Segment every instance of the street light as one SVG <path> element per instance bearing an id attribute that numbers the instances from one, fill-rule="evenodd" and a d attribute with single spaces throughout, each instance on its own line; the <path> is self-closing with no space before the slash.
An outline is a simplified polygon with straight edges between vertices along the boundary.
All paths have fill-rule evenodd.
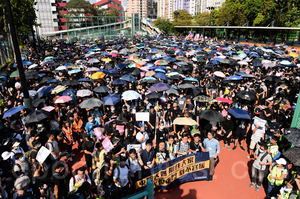
<path id="1" fill-rule="evenodd" d="M 10 0 L 4 0 L 6 1 L 6 5 L 8 16 L 8 22 L 9 22 L 12 39 L 13 44 L 16 58 L 17 65 L 19 72 L 21 83 L 21 84 L 23 91 L 24 99 L 24 103 L 27 109 L 32 110 L 32 106 L 31 99 L 29 96 L 29 94 L 26 79 L 23 68 L 23 66 L 20 51 L 18 42 L 17 37 L 14 21 L 12 13 Z"/>

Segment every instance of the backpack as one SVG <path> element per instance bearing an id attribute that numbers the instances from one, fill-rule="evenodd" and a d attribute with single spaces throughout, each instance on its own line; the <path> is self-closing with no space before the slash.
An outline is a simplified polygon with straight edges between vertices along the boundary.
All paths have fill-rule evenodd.
<path id="1" fill-rule="evenodd" d="M 20 171 L 14 172 L 19 176 L 26 174 L 22 171 L 21 165 L 17 163 L 15 163 L 13 167 L 13 169 L 15 165 L 16 166 L 20 169 L 18 170 Z"/>
<path id="2" fill-rule="evenodd" d="M 116 168 L 118 172 L 117 182 L 119 180 L 120 176 L 120 167 L 118 165 L 117 168 Z M 126 164 L 125 166 L 127 167 L 130 172 L 130 169 L 128 165 Z"/>
<path id="3" fill-rule="evenodd" d="M 101 172 L 102 168 L 107 165 L 105 164 L 105 162 L 104 164 L 102 164 L 100 168 L 95 169 L 92 175 L 92 178 L 96 186 L 100 186 L 101 185 L 104 178 L 104 176 Z"/>
<path id="4" fill-rule="evenodd" d="M 266 151 L 260 159 L 260 161 L 264 161 L 262 160 L 268 155 L 268 151 L 267 153 Z M 259 150 L 257 156 L 261 155 L 260 154 Z M 261 164 L 261 170 L 262 168 L 263 164 L 262 166 Z"/>
<path id="5" fill-rule="evenodd" d="M 25 153 L 24 156 L 31 165 L 32 163 L 31 154 L 34 150 L 34 152 L 38 152 L 38 150 L 33 148 L 33 149 L 30 150 Z"/>

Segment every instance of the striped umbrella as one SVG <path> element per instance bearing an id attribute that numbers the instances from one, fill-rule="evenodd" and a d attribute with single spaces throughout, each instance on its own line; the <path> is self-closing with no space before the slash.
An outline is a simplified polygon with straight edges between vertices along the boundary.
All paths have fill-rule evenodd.
<path id="1" fill-rule="evenodd" d="M 127 67 L 132 68 L 139 68 L 143 67 L 139 64 L 135 63 L 131 64 Z"/>
<path id="2" fill-rule="evenodd" d="M 134 55 L 130 55 L 132 56 L 129 56 L 128 60 L 132 60 L 139 59 Z"/>
<path id="3" fill-rule="evenodd" d="M 155 63 L 155 65 L 167 65 L 169 63 L 164 60 L 157 60 Z"/>

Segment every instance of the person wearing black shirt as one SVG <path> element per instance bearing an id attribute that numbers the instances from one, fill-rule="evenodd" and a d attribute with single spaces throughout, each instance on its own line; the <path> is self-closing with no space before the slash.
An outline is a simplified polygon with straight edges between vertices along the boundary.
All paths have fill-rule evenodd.
<path id="1" fill-rule="evenodd" d="M 66 183 L 64 175 L 64 165 L 59 163 L 60 164 L 57 164 L 55 168 L 55 172 L 53 173 L 54 187 L 54 195 L 56 199 L 58 199 L 63 198 L 66 194 L 66 190 L 65 185 Z"/>
<path id="2" fill-rule="evenodd" d="M 125 122 L 130 122 L 131 120 L 131 114 L 127 111 L 127 107 L 125 106 L 123 106 L 122 111 L 121 115 L 120 113 L 120 118 L 119 119 Z"/>
<path id="3" fill-rule="evenodd" d="M 165 148 L 165 142 L 161 142 L 160 141 L 159 146 L 155 151 L 156 151 L 156 164 L 159 164 L 167 162 L 170 160 L 169 153 Z"/>
<path id="4" fill-rule="evenodd" d="M 157 117 L 156 113 L 153 106 L 150 107 L 149 120 L 148 124 L 153 132 L 154 128 L 155 129 Z"/>
<path id="5" fill-rule="evenodd" d="M 179 107 L 178 108 L 178 103 L 176 102 L 174 102 L 173 106 L 170 110 L 172 119 L 173 120 L 178 117 L 179 114 L 180 116 L 181 111 Z"/>
<path id="6" fill-rule="evenodd" d="M 143 150 L 139 153 L 138 154 L 140 161 L 141 162 L 139 162 L 142 169 L 143 178 L 149 176 L 151 173 L 151 169 L 154 165 L 155 161 L 155 152 L 152 148 L 151 140 L 150 142 L 149 139 L 146 143 L 146 149 Z"/>
<path id="7" fill-rule="evenodd" d="M 166 128 L 164 128 L 164 122 L 162 121 L 161 120 L 159 128 L 157 129 L 156 136 L 156 146 L 158 146 L 160 142 L 166 142 L 167 140 L 167 138 L 168 132 Z"/>
<path id="8" fill-rule="evenodd" d="M 229 115 L 227 115 L 227 118 L 223 123 L 222 127 L 221 127 L 223 135 L 224 144 L 223 148 L 225 148 L 228 144 L 228 150 L 230 150 L 230 144 L 233 128 L 234 130 L 234 124 L 232 120 L 231 121 L 231 116 Z"/>
<path id="9" fill-rule="evenodd" d="M 245 150 L 242 145 L 243 145 L 244 140 L 247 134 L 248 133 L 251 126 L 250 122 L 248 121 L 250 120 L 243 119 L 239 119 L 238 121 L 237 119 L 237 123 L 235 138 L 235 147 L 234 145 L 233 150 L 235 150 L 240 139 L 240 148 L 242 151 L 246 151 Z"/>
<path id="10" fill-rule="evenodd" d="M 92 165 L 92 158 L 94 147 L 94 141 L 91 140 L 93 139 L 91 139 L 89 134 L 85 134 L 84 136 L 84 140 L 82 145 L 82 149 L 85 155 L 85 158 L 89 173 L 90 171 L 91 173 Z"/>
<path id="11" fill-rule="evenodd" d="M 190 152 L 195 153 L 201 152 L 205 150 L 204 149 L 201 142 L 201 135 L 197 133 L 197 134 L 194 135 L 194 139 L 190 142 Z"/>
<path id="12" fill-rule="evenodd" d="M 106 197 L 108 197 L 110 192 L 111 191 L 109 191 L 112 186 L 113 182 L 113 168 L 114 162 L 109 155 L 106 155 L 104 158 L 104 162 L 102 167 L 100 171 L 100 179 L 102 179 L 102 183 L 101 184 L 105 193 L 103 196 Z"/>
<path id="13" fill-rule="evenodd" d="M 127 136 L 125 141 L 124 141 L 122 146 L 127 150 L 127 146 L 131 144 L 138 144 L 137 139 L 136 141 L 135 136 L 128 134 L 128 136 Z"/>
<path id="14" fill-rule="evenodd" d="M 282 153 L 286 151 L 286 150 L 290 148 L 290 144 L 288 140 L 282 135 L 280 134 L 280 130 L 276 130 L 274 133 L 274 136 L 277 137 L 278 137 L 277 146 L 278 144 L 279 150 Z"/>

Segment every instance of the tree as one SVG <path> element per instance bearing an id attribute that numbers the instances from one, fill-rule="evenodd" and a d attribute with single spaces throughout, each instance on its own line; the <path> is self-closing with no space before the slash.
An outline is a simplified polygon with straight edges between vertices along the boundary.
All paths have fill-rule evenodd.
<path id="1" fill-rule="evenodd" d="M 160 18 L 160 17 L 156 19 L 154 25 L 164 33 L 169 35 L 172 34 L 173 30 L 174 32 L 174 27 L 171 21 L 168 19 Z"/>
<path id="2" fill-rule="evenodd" d="M 119 16 L 120 14 L 119 10 L 117 8 L 111 7 L 109 8 L 108 9 L 108 16 Z"/>
<path id="3" fill-rule="evenodd" d="M 204 13 L 199 13 L 199 14 L 195 16 L 195 20 L 197 24 L 197 25 L 202 26 L 208 26 L 210 23 L 210 13 L 208 12 L 202 12 Z"/>
<path id="4" fill-rule="evenodd" d="M 84 16 L 88 15 L 95 16 L 97 15 L 97 10 L 89 1 L 83 0 L 71 0 L 67 3 L 66 8 L 68 11 L 68 15 L 75 16 Z"/>
<path id="5" fill-rule="evenodd" d="M 193 16 L 186 10 L 178 10 L 173 13 L 174 17 L 174 20 L 173 25 L 176 26 L 187 26 L 196 25 L 192 23 Z"/>

